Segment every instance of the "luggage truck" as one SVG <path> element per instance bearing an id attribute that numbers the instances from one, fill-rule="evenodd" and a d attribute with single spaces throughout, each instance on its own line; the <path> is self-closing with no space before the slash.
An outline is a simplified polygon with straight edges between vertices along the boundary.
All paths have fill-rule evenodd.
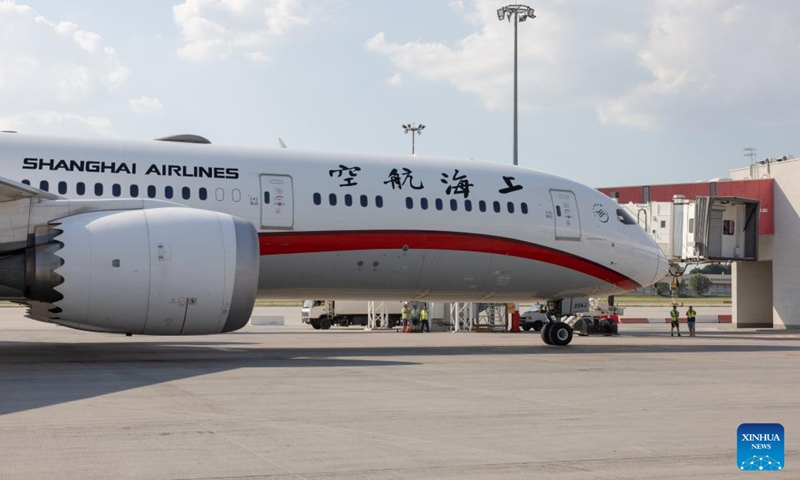
<path id="1" fill-rule="evenodd" d="M 333 325 L 345 327 L 353 325 L 360 326 L 367 326 L 369 314 L 369 301 L 335 300 L 304 300 L 301 312 L 301 322 L 311 325 L 315 329 L 329 330 Z M 384 301 L 384 305 L 390 328 L 401 324 L 401 313 L 404 302 L 396 301 Z M 381 301 L 373 301 L 377 304 Z"/>

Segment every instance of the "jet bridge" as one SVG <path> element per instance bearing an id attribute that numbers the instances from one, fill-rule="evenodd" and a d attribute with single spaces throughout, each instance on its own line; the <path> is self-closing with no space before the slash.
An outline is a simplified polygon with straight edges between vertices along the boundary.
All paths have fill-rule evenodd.
<path id="1" fill-rule="evenodd" d="M 640 225 L 653 236 L 670 261 L 674 263 L 697 263 L 709 261 L 758 261 L 759 222 L 760 200 L 723 196 L 698 196 L 690 200 L 681 195 L 675 195 L 672 202 L 651 202 L 639 204 L 630 203 L 623 206 L 635 217 Z"/>

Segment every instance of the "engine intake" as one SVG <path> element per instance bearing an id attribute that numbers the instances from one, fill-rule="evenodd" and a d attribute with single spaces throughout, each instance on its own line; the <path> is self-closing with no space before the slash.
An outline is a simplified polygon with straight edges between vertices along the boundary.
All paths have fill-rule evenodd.
<path id="1" fill-rule="evenodd" d="M 84 330 L 154 335 L 195 335 L 227 332 L 239 329 L 249 321 L 257 291 L 259 256 L 257 234 L 253 225 L 242 219 L 225 214 L 189 208 L 167 207 L 153 209 L 91 212 L 62 218 L 36 230 L 32 243 L 24 253 L 8 256 L 0 261 L 0 283 L 22 290 L 26 299 L 52 305 L 48 309 L 32 308 L 30 314 L 34 318 Z M 24 275 L 17 274 L 24 263 Z"/>

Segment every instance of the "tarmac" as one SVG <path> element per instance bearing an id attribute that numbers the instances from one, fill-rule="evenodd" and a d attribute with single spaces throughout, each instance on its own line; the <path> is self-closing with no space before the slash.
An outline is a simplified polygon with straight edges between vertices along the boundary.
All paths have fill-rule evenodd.
<path id="1" fill-rule="evenodd" d="M 24 319 L 20 308 L 0 308 L 0 478 L 5 479 L 527 479 L 742 479 L 736 464 L 736 428 L 742 423 L 782 423 L 787 436 L 784 478 L 800 478 L 800 448 L 793 439 L 800 435 L 800 334 L 793 331 L 734 330 L 730 325 L 700 324 L 697 337 L 670 337 L 668 324 L 623 325 L 618 337 L 576 337 L 569 347 L 545 346 L 536 333 L 448 333 L 414 334 L 346 328 L 318 331 L 297 321 L 296 309 L 258 309 L 261 315 L 285 315 L 284 326 L 250 326 L 231 334 L 203 337 L 129 337 L 82 332 Z"/>

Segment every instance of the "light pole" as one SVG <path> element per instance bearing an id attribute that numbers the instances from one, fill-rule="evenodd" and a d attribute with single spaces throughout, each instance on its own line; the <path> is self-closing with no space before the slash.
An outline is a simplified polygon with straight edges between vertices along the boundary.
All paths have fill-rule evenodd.
<path id="1" fill-rule="evenodd" d="M 421 124 L 417 126 L 411 123 L 402 125 L 405 134 L 412 133 L 412 156 L 415 156 L 415 135 L 421 135 L 423 130 L 425 129 L 425 125 Z"/>
<path id="2" fill-rule="evenodd" d="M 517 83 L 517 28 L 518 22 L 525 22 L 528 18 L 532 19 L 536 18 L 534 14 L 534 9 L 526 5 L 512 4 L 501 8 L 497 10 L 497 16 L 500 21 L 506 19 L 510 22 L 513 16 L 514 22 L 514 114 L 513 137 L 513 164 L 518 166 L 518 125 L 517 100 L 518 96 L 517 91 L 518 90 Z"/>

